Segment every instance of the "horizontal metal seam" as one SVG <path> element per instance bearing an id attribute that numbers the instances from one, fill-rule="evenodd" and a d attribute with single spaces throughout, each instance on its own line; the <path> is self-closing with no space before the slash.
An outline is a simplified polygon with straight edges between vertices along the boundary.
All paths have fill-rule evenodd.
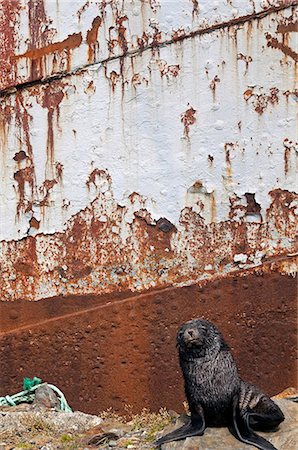
<path id="1" fill-rule="evenodd" d="M 288 9 L 298 5 L 298 1 L 295 1 L 289 5 L 277 7 L 271 7 L 266 10 L 261 12 L 239 17 L 219 24 L 212 25 L 206 28 L 194 31 L 176 38 L 169 39 L 159 43 L 153 43 L 141 49 L 137 49 L 129 51 L 124 54 L 111 57 L 92 63 L 86 64 L 68 72 L 62 72 L 48 77 L 26 82 L 1 90 L 0 91 L 0 97 L 8 96 L 15 93 L 15 92 L 29 88 L 33 86 L 47 84 L 53 81 L 61 79 L 84 72 L 90 68 L 99 66 L 115 60 L 138 55 L 148 50 L 156 48 L 161 48 L 193 37 L 211 33 L 216 31 L 234 26 L 240 25 L 252 20 L 259 20 L 273 13 Z"/>

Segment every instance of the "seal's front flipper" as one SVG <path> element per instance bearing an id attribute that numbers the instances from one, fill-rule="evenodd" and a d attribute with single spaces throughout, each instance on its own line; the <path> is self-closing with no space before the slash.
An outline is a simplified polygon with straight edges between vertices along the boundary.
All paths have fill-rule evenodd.
<path id="1" fill-rule="evenodd" d="M 197 408 L 197 413 L 192 413 L 190 422 L 186 424 L 179 428 L 155 441 L 154 445 L 157 447 L 161 446 L 161 445 L 172 441 L 176 441 L 184 439 L 191 437 L 203 435 L 205 428 L 205 421 L 203 411 L 201 408 Z"/>
<path id="2" fill-rule="evenodd" d="M 196 427 L 190 422 L 189 423 L 184 425 L 180 428 L 162 437 L 156 441 L 154 445 L 158 447 L 164 444 L 172 441 L 176 441 L 180 440 L 185 439 L 188 437 L 198 436 L 203 434 L 203 431 L 202 431 Z"/>
<path id="3" fill-rule="evenodd" d="M 244 443 L 252 445 L 261 450 L 278 450 L 271 443 L 262 437 L 258 435 L 250 428 L 249 419 L 250 414 L 248 412 L 244 414 L 240 414 L 238 403 L 238 399 L 239 398 L 235 397 L 233 403 L 233 420 L 232 424 L 229 428 L 230 432 L 240 441 Z"/>

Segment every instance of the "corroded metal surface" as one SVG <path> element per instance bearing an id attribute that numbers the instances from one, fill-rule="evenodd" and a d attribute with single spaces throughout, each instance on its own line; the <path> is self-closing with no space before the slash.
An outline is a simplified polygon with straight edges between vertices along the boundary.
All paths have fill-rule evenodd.
<path id="1" fill-rule="evenodd" d="M 296 30 L 293 2 L 191 2 L 166 2 L 161 6 L 154 2 L 114 2 L 63 2 L 31 1 L 24 3 L 16 0 L 1 5 L 1 20 L 4 24 L 6 59 L 14 68 L 4 66 L 2 87 L 16 86 L 16 91 L 3 89 L 0 105 L 1 187 L 0 232 L 1 298 L 5 300 L 27 299 L 32 300 L 59 295 L 134 291 L 176 284 L 188 284 L 226 274 L 234 270 L 262 264 L 266 260 L 297 252 L 296 241 L 298 203 L 295 184 L 297 148 L 295 122 L 297 57 L 293 43 Z M 149 22 L 152 36 L 145 35 Z M 296 270 L 293 263 L 289 271 L 294 274 Z M 60 77 L 42 80 L 55 74 Z"/>
<path id="2" fill-rule="evenodd" d="M 201 285 L 179 288 L 169 288 L 125 299 L 109 297 L 61 298 L 43 300 L 38 302 L 0 302 L 1 328 L 6 331 L 0 335 L 0 364 L 1 368 L 0 395 L 19 391 L 22 377 L 36 375 L 59 386 L 65 394 L 72 407 L 94 413 L 111 407 L 125 414 L 127 405 L 132 405 L 134 412 L 146 407 L 156 410 L 162 406 L 179 411 L 183 410 L 183 383 L 178 365 L 177 351 L 175 347 L 175 336 L 177 329 L 182 322 L 196 316 L 202 316 L 217 323 L 232 348 L 242 377 L 256 384 L 272 395 L 297 382 L 295 358 L 297 324 L 296 279 L 278 273 L 285 261 L 264 266 L 259 270 L 242 271 L 242 276 L 229 276 L 222 280 Z"/>
<path id="3" fill-rule="evenodd" d="M 146 48 L 184 39 L 195 34 L 221 28 L 259 16 L 295 4 L 293 0 L 208 1 L 180 0 L 180 2 L 152 0 L 123 1 L 119 0 L 98 1 L 90 0 L 61 1 L 43 0 L 9 0 L 1 3 L 0 10 L 1 37 L 5 50 L 1 56 L 1 61 L 4 66 L 1 76 L 0 88 L 6 88 L 18 84 L 41 79 L 64 72 L 75 70 L 86 65 L 99 62 L 124 55 L 140 52 Z M 273 46 L 286 48 L 288 44 L 273 37 L 271 41 Z M 287 28 L 279 31 L 287 34 L 294 29 Z"/>
<path id="4" fill-rule="evenodd" d="M 18 390 L 21 377 L 37 375 L 60 386 L 74 406 L 93 412 L 112 406 L 122 412 L 126 403 L 138 410 L 145 406 L 156 409 L 163 405 L 181 410 L 183 390 L 175 356 L 175 332 L 180 323 L 198 315 L 216 321 L 233 347 L 242 375 L 272 394 L 296 382 L 295 368 L 296 322 L 297 225 L 298 203 L 296 180 L 297 139 L 296 135 L 297 65 L 295 0 L 214 1 L 204 0 L 158 1 L 12 0 L 0 2 L 0 265 L 1 351 L 1 395 Z M 158 393 L 155 385 L 164 386 Z"/>

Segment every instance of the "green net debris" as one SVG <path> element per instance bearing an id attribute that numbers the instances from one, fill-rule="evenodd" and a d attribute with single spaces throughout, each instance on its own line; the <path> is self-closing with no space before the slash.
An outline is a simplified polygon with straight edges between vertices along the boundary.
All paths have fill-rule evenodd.
<path id="1" fill-rule="evenodd" d="M 28 378 L 24 378 L 23 385 L 23 391 L 16 394 L 0 397 L 0 406 L 15 406 L 22 403 L 33 403 L 35 396 L 35 390 L 40 386 L 44 384 L 41 379 L 37 377 L 33 377 L 32 379 Z M 56 393 L 59 400 L 60 406 L 60 410 L 66 412 L 72 412 L 72 410 L 68 404 L 64 395 L 55 385 L 50 384 L 46 384 Z"/>

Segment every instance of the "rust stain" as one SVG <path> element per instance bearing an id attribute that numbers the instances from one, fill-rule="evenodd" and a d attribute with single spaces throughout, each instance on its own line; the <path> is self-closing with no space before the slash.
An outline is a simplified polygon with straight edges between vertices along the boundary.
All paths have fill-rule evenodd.
<path id="1" fill-rule="evenodd" d="M 16 162 L 20 162 L 26 159 L 27 157 L 26 153 L 24 151 L 20 151 L 16 153 L 13 158 Z"/>
<path id="2" fill-rule="evenodd" d="M 200 192 L 203 187 L 203 183 L 199 180 L 198 180 L 191 186 L 190 191 L 190 192 L 194 193 L 196 192 Z"/>
<path id="3" fill-rule="evenodd" d="M 32 25 L 30 28 L 32 34 L 31 37 L 32 40 L 28 50 L 25 53 L 15 56 L 16 59 L 27 58 L 31 61 L 30 80 L 36 80 L 43 77 L 43 65 L 44 57 L 54 54 L 53 65 L 53 72 L 58 71 L 56 53 L 66 53 L 67 59 L 66 69 L 69 73 L 71 66 L 71 51 L 76 48 L 79 47 L 82 41 L 82 34 L 81 32 L 70 35 L 62 41 L 51 43 L 47 43 L 48 41 L 53 39 L 42 37 L 43 33 L 40 35 L 37 28 L 36 32 L 36 25 Z M 40 20 L 36 23 L 40 25 Z"/>
<path id="4" fill-rule="evenodd" d="M 211 222 L 215 222 L 216 220 L 217 213 L 216 200 L 216 196 L 214 191 L 210 194 L 211 202 L 210 208 L 211 210 Z"/>
<path id="5" fill-rule="evenodd" d="M 29 296 L 35 297 L 35 280 L 39 278 L 37 258 L 36 243 L 36 239 L 32 237 L 28 237 L 24 240 L 19 242 L 18 251 L 14 254 L 13 261 L 11 267 L 11 278 L 12 288 L 16 290 L 21 289 L 25 289 Z"/>
<path id="6" fill-rule="evenodd" d="M 232 176 L 232 172 L 231 155 L 230 153 L 234 146 L 236 144 L 232 143 L 225 143 L 224 145 L 225 155 L 226 165 L 227 177 L 230 179 Z"/>
<path id="7" fill-rule="evenodd" d="M 183 39 L 188 35 L 183 27 L 181 27 L 173 31 L 172 34 L 172 38 L 173 42 L 179 41 Z"/>
<path id="8" fill-rule="evenodd" d="M 58 162 L 57 161 L 55 165 L 56 173 L 56 177 L 58 182 L 61 182 L 63 177 L 63 170 L 64 168 L 62 163 Z"/>
<path id="9" fill-rule="evenodd" d="M 15 161 L 17 162 L 18 166 L 22 159 L 26 162 L 26 167 L 18 170 L 14 174 L 14 178 L 17 183 L 17 190 L 18 198 L 16 214 L 17 219 L 19 219 L 21 212 L 29 212 L 32 208 L 32 202 L 34 198 L 36 178 L 33 157 L 33 151 L 30 136 L 30 125 L 32 118 L 27 109 L 28 105 L 26 104 L 21 91 L 16 93 L 15 102 L 15 117 L 18 128 L 18 140 L 21 147 L 23 140 L 26 147 L 26 152 L 21 150 L 15 154 Z M 26 154 L 26 158 L 24 158 L 24 153 Z"/>
<path id="10" fill-rule="evenodd" d="M 75 33 L 70 35 L 64 40 L 60 42 L 53 43 L 41 48 L 35 48 L 28 51 L 22 54 L 17 56 L 17 58 L 21 58 L 26 57 L 35 60 L 39 59 L 44 56 L 51 54 L 55 52 L 60 52 L 65 50 L 68 52 L 73 49 L 79 47 L 82 41 L 82 33 Z"/>
<path id="11" fill-rule="evenodd" d="M 284 92 L 283 91 L 283 95 L 285 95 L 285 96 L 287 100 L 287 102 L 290 96 L 297 102 L 298 100 L 298 89 L 293 89 L 292 91 L 288 90 Z"/>
<path id="12" fill-rule="evenodd" d="M 14 110 L 14 107 L 11 106 L 7 104 L 4 104 L 0 103 L 0 130 L 1 128 L 0 139 L 1 147 L 5 153 L 8 147 L 8 135 L 11 122 Z"/>
<path id="13" fill-rule="evenodd" d="M 209 85 L 209 86 L 212 91 L 213 96 L 213 100 L 215 100 L 216 89 L 217 83 L 221 82 L 220 81 L 220 77 L 219 79 L 218 75 L 215 75 L 213 79 L 211 81 Z"/>
<path id="14" fill-rule="evenodd" d="M 141 85 L 142 83 L 142 78 L 140 74 L 138 73 L 137 73 L 133 75 L 131 79 L 131 84 L 134 86 Z"/>
<path id="15" fill-rule="evenodd" d="M 48 21 L 45 10 L 44 4 L 44 0 L 29 0 L 28 4 L 29 22 L 29 26 L 30 38 L 29 47 L 32 48 L 46 45 L 49 35 Z"/>
<path id="16" fill-rule="evenodd" d="M 50 192 L 55 185 L 57 184 L 57 180 L 56 179 L 52 179 L 50 180 L 46 179 L 40 188 L 40 192 L 43 193 L 43 198 L 39 203 L 41 207 L 48 206 L 49 206 L 49 200 Z"/>
<path id="17" fill-rule="evenodd" d="M 255 194 L 253 193 L 245 193 L 244 195 L 246 199 L 247 202 L 245 214 L 246 217 L 253 217 L 253 221 L 256 222 L 262 222 L 261 207 L 261 206 L 255 199 Z"/>
<path id="18" fill-rule="evenodd" d="M 24 135 L 24 138 L 27 149 L 27 153 L 32 163 L 33 159 L 33 152 L 31 143 L 30 138 L 30 123 L 32 119 L 32 116 L 28 113 L 27 109 L 27 105 L 24 103 L 24 99 L 22 94 L 23 93 L 19 92 L 16 95 L 16 121 L 19 127 L 19 131 L 21 132 L 22 131 Z"/>
<path id="19" fill-rule="evenodd" d="M 253 60 L 251 56 L 242 54 L 243 53 L 238 53 L 237 56 L 237 60 L 241 60 L 244 61 L 246 66 L 245 73 L 246 74 L 248 70 L 249 65 Z"/>
<path id="20" fill-rule="evenodd" d="M 180 66 L 179 64 L 175 65 L 168 65 L 166 61 L 162 60 L 158 60 L 157 63 L 157 65 L 161 74 L 162 77 L 165 76 L 168 78 L 172 77 L 176 78 L 179 74 L 180 70 Z"/>
<path id="21" fill-rule="evenodd" d="M 49 22 L 46 15 L 44 4 L 44 0 L 29 0 L 28 6 L 29 22 L 29 30 L 30 38 L 28 46 L 28 51 L 31 51 L 37 48 L 41 48 L 46 47 L 48 43 L 53 35 L 54 31 L 49 29 Z M 43 72 L 42 62 L 41 58 L 37 60 L 36 58 L 31 58 L 30 77 L 31 81 L 37 79 L 41 77 Z"/>
<path id="22" fill-rule="evenodd" d="M 198 16 L 199 12 L 199 1 L 197 0 L 191 0 L 193 4 L 192 15 L 193 20 L 195 16 Z"/>
<path id="23" fill-rule="evenodd" d="M 239 221 L 243 220 L 243 218 L 246 212 L 246 207 L 242 204 L 241 203 L 241 198 L 236 195 L 234 195 L 229 198 L 230 206 L 229 215 L 229 219 L 233 221 Z"/>
<path id="24" fill-rule="evenodd" d="M 14 178 L 17 183 L 17 192 L 18 196 L 17 211 L 17 217 L 19 217 L 21 212 L 22 211 L 26 212 L 32 208 L 32 200 L 34 196 L 35 177 L 34 168 L 33 166 L 30 166 L 19 170 L 14 173 Z M 27 186 L 29 190 L 27 193 Z M 28 197 L 29 194 L 29 201 Z"/>
<path id="25" fill-rule="evenodd" d="M 16 63 L 13 57 L 16 45 L 16 30 L 19 20 L 19 13 L 21 9 L 21 2 L 18 0 L 11 0 L 9 1 L 4 1 L 0 2 L 0 39 L 1 43 L 0 62 L 0 89 L 4 89 L 13 85 L 16 78 Z"/>
<path id="26" fill-rule="evenodd" d="M 119 45 L 125 55 L 126 51 L 127 53 L 128 47 L 126 36 L 126 29 L 124 25 L 122 24 L 128 20 L 128 18 L 125 14 L 124 16 L 119 16 L 116 18 L 116 22 L 118 34 L 118 41 Z"/>
<path id="27" fill-rule="evenodd" d="M 168 73 L 172 75 L 173 77 L 177 77 L 179 73 L 180 69 L 180 68 L 179 64 L 175 65 L 169 65 L 168 68 Z"/>
<path id="28" fill-rule="evenodd" d="M 96 85 L 95 87 L 94 83 L 92 79 L 88 84 L 84 90 L 85 94 L 92 95 L 96 92 Z"/>
<path id="29" fill-rule="evenodd" d="M 284 42 L 279 42 L 277 38 L 272 37 L 271 33 L 267 33 L 266 36 L 267 42 L 267 46 L 273 48 L 280 50 L 285 56 L 289 56 L 290 57 L 296 62 L 298 62 L 298 53 L 297 53 L 292 49 L 288 46 L 283 43 Z"/>
<path id="30" fill-rule="evenodd" d="M 116 72 L 117 71 L 113 71 L 115 70 L 111 71 L 109 76 L 109 80 L 111 84 L 112 90 L 114 93 L 115 89 L 115 88 L 118 82 L 120 82 L 121 78 L 121 75 Z"/>
<path id="31" fill-rule="evenodd" d="M 107 181 L 110 186 L 111 182 L 111 178 L 110 176 L 105 170 L 96 168 L 97 169 L 92 170 L 86 182 L 88 188 L 89 190 L 92 184 L 95 188 L 98 186 L 98 180 L 99 182 L 102 180 Z"/>
<path id="32" fill-rule="evenodd" d="M 149 43 L 149 35 L 145 32 L 143 32 L 141 37 L 137 37 L 137 43 L 138 47 L 140 50 L 144 50 L 144 48 L 148 47 Z"/>
<path id="33" fill-rule="evenodd" d="M 128 49 L 128 44 L 126 36 L 126 28 L 124 24 L 128 19 L 127 15 L 120 16 L 117 10 L 115 21 L 115 25 L 117 26 L 111 26 L 109 29 L 109 33 L 108 48 L 110 53 L 113 53 L 115 47 L 119 46 L 123 53 L 124 54 L 126 54 Z M 118 36 L 114 38 L 112 37 L 115 33 L 116 31 L 117 35 Z"/>
<path id="34" fill-rule="evenodd" d="M 30 39 L 27 52 L 21 55 L 16 56 L 16 59 L 26 56 L 31 64 L 30 77 L 24 82 L 40 79 L 66 70 L 71 71 L 71 51 L 82 43 L 82 33 L 74 33 L 62 41 L 54 42 L 54 39 L 57 35 L 58 31 L 53 28 L 51 18 L 47 17 L 43 0 L 28 0 L 28 7 Z M 285 5 L 267 6 L 260 12 L 242 16 L 223 22 L 217 22 L 190 32 L 181 27 L 172 31 L 171 39 L 163 40 L 164 34 L 152 24 L 153 32 L 143 31 L 141 38 L 137 37 L 139 49 L 142 49 L 149 45 L 151 47 L 158 47 L 164 43 L 169 44 L 176 41 L 224 29 L 254 20 L 258 20 L 270 14 L 284 9 Z M 109 29 L 108 47 L 111 53 L 117 45 L 125 55 L 129 48 L 127 33 L 127 28 L 128 16 L 123 15 L 124 8 L 113 3 L 102 2 L 97 5 L 100 15 L 95 18 L 91 27 L 88 31 L 86 37 L 89 46 L 88 55 L 89 61 L 95 60 L 94 55 L 95 48 L 98 44 L 96 37 L 99 27 L 108 15 L 106 9 L 108 4 L 113 18 L 113 24 Z M 295 30 L 295 23 L 280 23 L 277 28 L 277 33 L 285 35 Z M 192 0 L 193 6 L 192 16 L 199 14 L 199 0 Z M 87 1 L 76 13 L 80 22 L 81 15 L 91 4 Z M 10 0 L 16 7 L 16 16 L 18 16 L 19 0 Z M 16 69 L 15 61 L 11 61 L 10 67 L 14 73 Z M 52 59 L 43 57 L 49 54 L 53 55 Z M 11 48 L 17 48 L 17 44 L 13 42 Z M 2 28 L 7 28 L 7 20 Z M 288 48 L 283 42 L 278 44 Z M 67 65 L 64 60 L 66 51 Z M 16 20 L 12 20 L 8 23 L 16 23 Z M 62 51 L 63 55 L 56 55 Z M 21 78 L 17 82 L 22 84 Z M 8 56 L 8 60 L 12 53 L 11 51 Z M 156 9 L 160 6 L 156 3 Z M 272 45 L 276 45 L 275 40 Z"/>
<path id="35" fill-rule="evenodd" d="M 34 270 L 31 264 L 26 262 L 21 261 L 17 261 L 14 267 L 17 272 L 20 272 L 25 275 L 32 275 L 34 274 Z"/>
<path id="36" fill-rule="evenodd" d="M 297 235 L 297 217 L 295 213 L 296 206 L 295 205 L 298 199 L 298 195 L 292 192 L 285 190 L 277 189 L 270 192 L 269 193 L 272 199 L 271 205 L 269 207 L 266 212 L 267 219 L 269 224 L 271 222 L 272 226 L 281 231 L 286 235 L 289 236 L 293 233 Z"/>
<path id="37" fill-rule="evenodd" d="M 93 20 L 91 29 L 87 32 L 86 40 L 88 45 L 88 63 L 94 62 L 96 54 L 96 50 L 97 50 L 99 45 L 97 41 L 99 27 L 101 26 L 102 20 L 98 15 L 94 20 Z"/>
<path id="38" fill-rule="evenodd" d="M 47 148 L 46 174 L 46 176 L 51 177 L 54 175 L 54 163 L 55 159 L 54 154 L 54 136 L 53 119 L 55 112 L 58 120 L 59 116 L 59 106 L 64 97 L 63 86 L 65 85 L 61 82 L 57 82 L 50 85 L 46 86 L 43 91 L 42 102 L 42 107 L 48 109 L 48 117 Z"/>
<path id="39" fill-rule="evenodd" d="M 211 89 L 211 90 L 215 91 L 216 89 L 216 83 L 220 82 L 220 80 L 218 76 L 219 75 L 215 75 L 215 76 L 210 83 L 210 85 L 209 85 Z"/>
<path id="40" fill-rule="evenodd" d="M 286 175 L 288 174 L 289 170 L 289 158 L 290 160 L 291 149 L 287 146 L 285 144 L 284 149 L 284 171 Z"/>
<path id="41" fill-rule="evenodd" d="M 254 213 L 259 214 L 261 210 L 261 208 L 260 204 L 256 202 L 255 198 L 255 194 L 251 193 L 245 193 L 245 195 L 247 202 L 247 211 L 245 211 L 249 214 L 250 213 Z"/>
<path id="42" fill-rule="evenodd" d="M 40 226 L 40 221 L 38 220 L 34 217 L 32 217 L 29 221 L 29 223 L 30 227 L 35 229 L 38 230 Z"/>
<path id="43" fill-rule="evenodd" d="M 247 89 L 243 94 L 244 99 L 247 101 L 253 94 L 253 90 L 251 89 Z"/>
<path id="44" fill-rule="evenodd" d="M 291 32 L 298 32 L 298 21 L 294 21 L 296 22 L 280 23 L 277 27 L 277 28 L 276 32 L 279 33 L 285 34 Z"/>
<path id="45" fill-rule="evenodd" d="M 261 116 L 268 106 L 270 104 L 273 106 L 278 103 L 279 99 L 279 89 L 275 87 L 272 88 L 271 87 L 268 94 L 264 93 L 256 93 L 251 89 L 247 89 L 243 94 L 244 100 L 247 101 L 251 101 L 252 104 L 256 112 Z"/>
<path id="46" fill-rule="evenodd" d="M 247 270 L 242 276 L 236 275 L 187 287 L 174 287 L 133 296 L 128 293 L 102 296 L 71 296 L 47 299 L 37 302 L 0 302 L 3 334 L 1 334 L 1 346 L 11 351 L 1 353 L 1 395 L 19 390 L 19 381 L 25 373 L 32 377 L 36 373 L 43 374 L 43 378 L 60 386 L 73 408 L 95 414 L 112 406 L 116 412 L 127 414 L 126 404 L 132 405 L 133 412 L 139 412 L 145 407 L 157 412 L 162 406 L 177 411 L 182 409 L 184 394 L 176 355 L 175 336 L 181 323 L 194 317 L 202 317 L 220 325 L 222 333 L 228 337 L 242 375 L 272 395 L 297 382 L 297 369 L 295 365 L 297 304 L 296 297 L 296 280 L 280 274 L 277 269 Z M 61 355 L 65 364 L 57 364 L 57 355 Z M 30 352 L 24 352 L 24 347 L 30 344 Z M 90 386 L 97 386 L 90 396 Z M 156 386 L 164 386 L 168 389 L 157 390 Z M 250 364 L 252 352 L 254 356 L 254 364 Z"/>
<path id="47" fill-rule="evenodd" d="M 285 138 L 283 143 L 284 145 L 284 169 L 285 175 L 287 175 L 290 169 L 291 161 L 290 161 L 292 149 L 294 152 L 298 147 L 298 143 L 296 143 L 292 141 L 287 138 Z"/>
<path id="48" fill-rule="evenodd" d="M 80 7 L 76 14 L 77 14 L 79 22 L 81 19 L 81 17 L 83 13 L 87 10 L 90 5 L 90 0 L 87 0 L 82 7 Z"/>
<path id="49" fill-rule="evenodd" d="M 244 199 L 231 199 L 230 221 L 215 222 L 216 212 L 215 195 L 209 195 L 209 203 L 211 223 L 206 223 L 202 216 L 189 207 L 181 211 L 179 231 L 165 216 L 155 222 L 139 199 L 140 209 L 135 212 L 133 220 L 127 223 L 126 218 L 127 208 L 120 205 L 113 199 L 110 174 L 101 169 L 93 169 L 86 182 L 88 189 L 96 189 L 96 197 L 86 208 L 75 215 L 68 222 L 64 232 L 47 235 L 37 234 L 34 238 L 35 242 L 42 242 L 39 258 L 35 274 L 35 287 L 47 286 L 50 279 L 57 293 L 67 292 L 78 293 L 105 293 L 135 289 L 139 282 L 142 290 L 152 287 L 165 286 L 172 283 L 184 283 L 194 279 L 199 279 L 205 272 L 205 265 L 217 266 L 217 274 L 225 273 L 227 267 L 234 265 L 233 258 L 236 253 L 245 253 L 248 257 L 268 247 L 268 242 L 280 235 L 280 241 L 277 247 L 268 251 L 268 255 L 273 253 L 278 256 L 294 252 L 297 247 L 294 238 L 296 234 L 295 205 L 298 198 L 296 194 L 279 190 L 271 192 L 272 200 L 270 208 L 263 212 L 264 222 L 260 216 L 260 207 L 251 193 L 247 193 Z M 7 280 L 12 274 L 14 265 L 17 260 L 28 261 L 30 257 L 25 249 L 28 237 L 18 242 L 6 242 L 5 248 L 9 253 L 9 258 L 4 255 L 4 259 L 1 263 L 3 280 L 8 281 L 0 284 L 0 297 L 14 299 L 19 298 L 36 299 L 26 284 L 17 290 L 13 290 L 14 283 Z M 26 196 L 21 192 L 32 189 L 32 169 L 17 171 L 15 178 L 18 183 L 21 201 Z M 41 189 L 43 194 L 42 204 L 47 207 L 51 191 L 57 183 L 56 179 L 47 179 Z M 195 274 L 189 266 L 188 260 L 195 261 Z M 282 239 L 291 240 L 291 244 L 283 247 Z M 76 281 L 82 276 L 87 281 L 83 285 Z M 51 270 L 43 262 L 51 260 Z M 125 230 L 126 239 L 123 239 L 121 230 Z M 129 200 L 134 203 L 135 194 Z M 252 241 L 251 232 L 256 237 Z M 201 189 L 198 182 L 196 189 Z M 251 215 L 250 221 L 245 219 Z M 225 246 L 220 245 L 224 240 Z M 109 208 L 109 215 L 105 208 Z"/>
<path id="50" fill-rule="evenodd" d="M 190 126 L 194 124 L 196 121 L 196 116 L 195 118 L 196 112 L 196 111 L 192 106 L 188 105 L 190 107 L 182 114 L 181 115 L 181 121 L 184 126 L 184 136 L 188 138 L 189 138 L 189 134 Z"/>

